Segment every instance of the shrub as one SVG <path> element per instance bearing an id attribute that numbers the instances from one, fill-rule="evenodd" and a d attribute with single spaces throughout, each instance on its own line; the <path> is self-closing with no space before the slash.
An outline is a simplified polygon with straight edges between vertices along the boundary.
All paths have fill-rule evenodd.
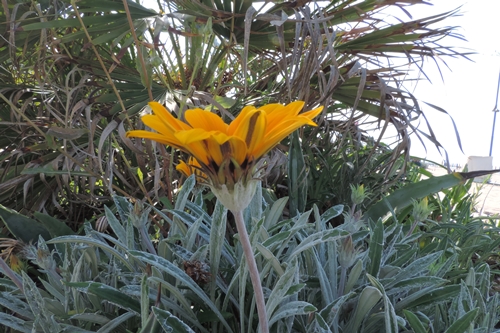
<path id="1" fill-rule="evenodd" d="M 411 221 L 389 219 L 385 222 L 360 219 L 347 210 L 345 224 L 335 227 L 330 222 L 344 211 L 343 206 L 334 206 L 322 213 L 316 208 L 289 218 L 282 215 L 287 199 L 269 200 L 259 189 L 245 215 L 266 296 L 272 332 L 469 332 L 493 332 L 500 319 L 498 309 L 499 296 L 491 282 L 491 261 L 500 243 L 497 229 L 487 220 L 476 218 L 438 223 L 427 220 L 410 235 Z M 202 192 L 194 190 L 194 178 L 189 178 L 184 184 L 172 209 L 163 210 L 131 203 L 121 197 L 114 197 L 116 212 L 106 208 L 108 231 L 98 232 L 87 222 L 81 235 L 69 235 L 25 245 L 22 253 L 32 268 L 17 274 L 3 264 L 4 279 L 0 279 L 0 303 L 3 308 L 0 319 L 5 330 L 57 332 L 256 332 L 257 322 L 252 290 L 238 237 L 233 232 L 232 219 L 218 202 L 211 215 L 206 214 Z M 152 242 L 147 235 L 153 228 L 150 221 L 153 214 L 167 222 L 169 230 L 166 238 L 156 232 Z"/>

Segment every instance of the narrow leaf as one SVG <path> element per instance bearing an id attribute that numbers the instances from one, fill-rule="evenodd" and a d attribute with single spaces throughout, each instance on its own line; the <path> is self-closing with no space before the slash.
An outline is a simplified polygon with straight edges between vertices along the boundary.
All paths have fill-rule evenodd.
<path id="1" fill-rule="evenodd" d="M 270 326 L 279 320 L 289 317 L 293 316 L 304 315 L 308 314 L 317 310 L 318 309 L 309 303 L 301 301 L 294 301 L 285 303 L 281 306 L 277 310 L 269 321 L 269 326 Z"/>
<path id="2" fill-rule="evenodd" d="M 403 309 L 403 312 L 410 326 L 415 333 L 427 333 L 427 331 L 424 326 L 424 325 L 414 313 L 410 311 Z"/>
<path id="3" fill-rule="evenodd" d="M 414 183 L 409 184 L 397 190 L 390 195 L 384 198 L 369 208 L 363 216 L 376 222 L 380 218 L 384 219 L 384 218 L 390 211 L 404 208 L 408 206 L 412 203 L 412 200 L 420 199 L 431 194 L 436 193 L 444 189 L 452 187 L 461 183 L 464 179 L 461 174 L 456 172 L 456 173 L 446 175 L 427 179 Z"/>
<path id="4" fill-rule="evenodd" d="M 17 332 L 30 333 L 32 332 L 31 328 L 27 325 L 24 323 L 26 322 L 21 319 L 16 317 L 5 313 L 0 312 L 0 326 L 6 328 L 10 328 L 16 331 Z"/>
<path id="5" fill-rule="evenodd" d="M 51 239 L 51 236 L 48 230 L 41 224 L 34 220 L 20 214 L 12 210 L 0 205 L 0 217 L 1 219 L 9 230 L 17 239 L 21 240 L 26 243 L 36 243 L 40 236 L 46 240 Z"/>
<path id="6" fill-rule="evenodd" d="M 476 317 L 477 314 L 479 310 L 479 308 L 475 308 L 464 315 L 455 321 L 445 332 L 446 333 L 462 333 L 467 331 L 470 327 Z"/>
<path id="7" fill-rule="evenodd" d="M 171 314 L 170 312 L 160 309 L 156 307 L 153 307 L 153 312 L 161 326 L 165 332 L 184 333 L 196 333 L 179 319 Z"/>
<path id="8" fill-rule="evenodd" d="M 382 253 L 384 242 L 384 228 L 381 218 L 377 223 L 373 231 L 373 233 L 370 239 L 368 254 L 370 261 L 368 269 L 368 273 L 374 277 L 378 277 L 379 272 L 381 264 L 382 257 Z"/>
<path id="9" fill-rule="evenodd" d="M 55 237 L 69 235 L 73 235 L 74 231 L 65 223 L 51 216 L 38 212 L 34 213 L 35 218 L 41 222 L 43 226 L 47 229 L 51 236 L 51 237 Z"/>
<path id="10" fill-rule="evenodd" d="M 288 179 L 289 207 L 290 216 L 293 217 L 300 213 L 304 213 L 307 195 L 307 186 L 306 167 L 303 152 L 297 131 L 291 134 L 291 140 L 288 159 Z"/>
<path id="11" fill-rule="evenodd" d="M 74 287 L 86 293 L 89 293 L 98 296 L 100 299 L 105 300 L 123 309 L 134 311 L 138 316 L 141 312 L 141 307 L 140 302 L 136 299 L 129 296 L 125 294 L 119 290 L 107 285 L 101 283 L 93 282 L 70 282 L 66 284 L 71 287 Z"/>
<path id="12" fill-rule="evenodd" d="M 302 240 L 300 244 L 296 247 L 290 255 L 289 258 L 293 258 L 293 257 L 310 248 L 318 244 L 335 240 L 345 235 L 347 232 L 337 229 L 332 230 L 320 231 L 309 236 Z"/>
<path id="13" fill-rule="evenodd" d="M 346 327 L 345 332 L 357 332 L 363 321 L 368 312 L 378 303 L 382 296 L 381 292 L 377 288 L 370 286 L 366 286 L 363 290 L 360 295 L 355 309 L 354 314 L 349 321 Z"/>
<path id="14" fill-rule="evenodd" d="M 169 274 L 184 284 L 198 296 L 211 309 L 226 328 L 228 332 L 233 332 L 231 328 L 220 312 L 216 306 L 209 298 L 203 290 L 193 281 L 191 277 L 178 267 L 165 259 L 155 255 L 139 251 L 130 251 L 130 254 L 135 257 L 139 260 L 150 264 L 154 266 L 161 271 L 165 272 Z"/>
<path id="15" fill-rule="evenodd" d="M 127 312 L 113 319 L 101 327 L 96 333 L 109 333 L 116 332 L 117 327 L 123 323 L 124 322 L 136 316 L 133 312 Z"/>

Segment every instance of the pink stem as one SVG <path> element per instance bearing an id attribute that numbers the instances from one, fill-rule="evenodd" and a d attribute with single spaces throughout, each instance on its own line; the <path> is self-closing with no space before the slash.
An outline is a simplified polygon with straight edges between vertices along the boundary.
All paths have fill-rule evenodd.
<path id="1" fill-rule="evenodd" d="M 239 236 L 244 252 L 255 294 L 257 310 L 259 319 L 260 331 L 262 333 L 269 333 L 269 327 L 265 304 L 265 301 L 259 273 L 249 238 L 244 222 L 242 210 L 237 212 L 232 212 L 235 218 L 237 228 Z"/>

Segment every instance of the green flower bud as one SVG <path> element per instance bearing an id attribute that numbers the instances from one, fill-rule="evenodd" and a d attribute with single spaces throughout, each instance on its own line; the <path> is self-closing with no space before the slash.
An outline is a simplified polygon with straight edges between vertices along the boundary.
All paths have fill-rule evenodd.
<path id="1" fill-rule="evenodd" d="M 358 251 L 354 248 L 354 244 L 353 244 L 351 235 L 348 235 L 341 241 L 339 253 L 338 257 L 338 261 L 341 267 L 345 269 L 349 268 L 355 263 Z"/>
<path id="2" fill-rule="evenodd" d="M 353 186 L 355 185 L 350 185 L 352 193 L 351 194 L 351 200 L 354 205 L 358 205 L 362 203 L 365 199 L 367 195 L 365 192 L 364 185 L 362 184 L 363 185 Z"/>
<path id="3" fill-rule="evenodd" d="M 413 217 L 415 221 L 424 221 L 430 214 L 433 210 L 434 209 L 433 205 L 429 206 L 427 197 L 426 197 L 419 202 L 416 201 L 416 199 L 413 203 L 413 207 L 412 216 Z"/>

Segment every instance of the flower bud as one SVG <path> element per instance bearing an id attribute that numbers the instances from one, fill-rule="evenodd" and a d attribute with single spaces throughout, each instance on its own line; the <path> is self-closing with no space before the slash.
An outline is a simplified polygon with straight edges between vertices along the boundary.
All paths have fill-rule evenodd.
<path id="1" fill-rule="evenodd" d="M 433 211 L 434 207 L 428 205 L 428 198 L 426 197 L 419 202 L 416 201 L 416 199 L 413 203 L 413 207 L 412 216 L 413 217 L 415 221 L 424 221 L 430 214 Z"/>
<path id="2" fill-rule="evenodd" d="M 357 255 L 357 251 L 354 247 L 354 246 L 351 235 L 348 235 L 341 241 L 340 248 L 338 256 L 338 261 L 341 267 L 345 269 L 349 268 L 355 263 Z"/>
<path id="3" fill-rule="evenodd" d="M 351 200 L 354 205 L 358 205 L 362 203 L 365 199 L 367 195 L 365 193 L 364 185 L 362 184 L 363 185 L 353 186 L 355 185 L 350 185 L 352 193 L 351 194 Z"/>

